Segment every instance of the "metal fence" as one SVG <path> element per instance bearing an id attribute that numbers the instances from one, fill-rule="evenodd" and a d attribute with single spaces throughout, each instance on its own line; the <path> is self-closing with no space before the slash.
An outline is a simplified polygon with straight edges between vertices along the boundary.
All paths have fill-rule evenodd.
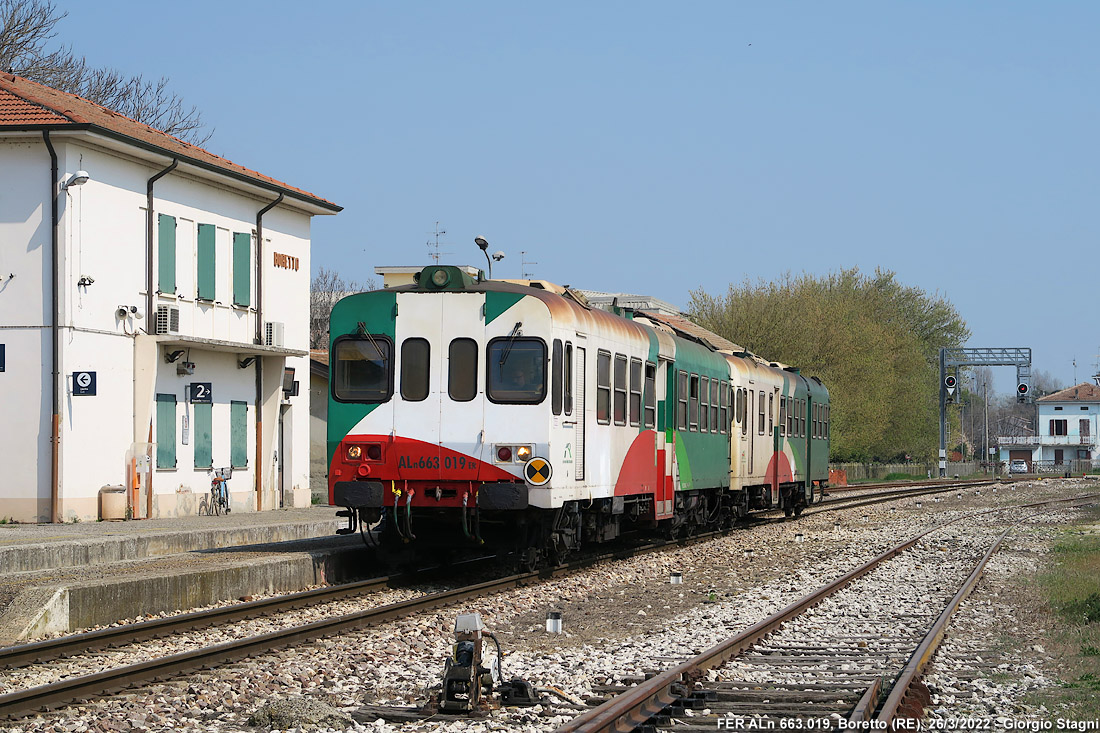
<path id="1" fill-rule="evenodd" d="M 938 464 L 919 462 L 907 462 L 890 464 L 868 463 L 829 463 L 830 470 L 840 470 L 845 471 L 849 482 L 863 480 L 883 480 L 887 475 L 899 473 L 912 476 L 939 477 Z M 977 462 L 949 462 L 947 466 L 947 476 L 951 477 L 956 475 L 963 476 L 974 474 L 981 470 Z"/>

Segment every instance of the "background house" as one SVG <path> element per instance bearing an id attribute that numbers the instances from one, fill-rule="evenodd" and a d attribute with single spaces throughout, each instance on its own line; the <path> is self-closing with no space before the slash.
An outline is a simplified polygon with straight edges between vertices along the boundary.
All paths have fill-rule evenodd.
<path id="1" fill-rule="evenodd" d="M 209 470 L 231 466 L 233 510 L 257 510 L 309 503 L 308 392 L 294 388 L 307 374 L 311 216 L 339 212 L 336 204 L 241 166 L 82 99 L 10 74 L 0 74 L 0 375 L 0 445 L 4 445 L 3 515 L 23 522 L 96 519 L 101 486 L 122 486 L 131 517 L 168 516 L 200 512 L 210 488 Z"/>
<path id="2" fill-rule="evenodd" d="M 1082 471 L 1097 464 L 1100 426 L 1100 386 L 1083 383 L 1038 399 L 1037 435 L 1002 436 L 998 439 L 1001 461 L 1026 460 L 1031 471 Z"/>

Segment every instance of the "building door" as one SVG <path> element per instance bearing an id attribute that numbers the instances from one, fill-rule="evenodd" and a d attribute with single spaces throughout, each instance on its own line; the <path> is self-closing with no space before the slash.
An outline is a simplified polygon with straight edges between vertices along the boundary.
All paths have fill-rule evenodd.
<path id="1" fill-rule="evenodd" d="M 1055 449 L 1054 453 L 1055 457 L 1055 464 L 1063 464 L 1063 453 L 1064 453 L 1063 449 Z"/>

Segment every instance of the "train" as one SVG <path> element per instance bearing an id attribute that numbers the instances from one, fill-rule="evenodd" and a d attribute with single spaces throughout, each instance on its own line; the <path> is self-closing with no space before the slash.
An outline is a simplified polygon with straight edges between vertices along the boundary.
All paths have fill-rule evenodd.
<path id="1" fill-rule="evenodd" d="M 663 311 L 592 307 L 582 293 L 543 281 L 488 280 L 451 265 L 423 267 L 413 284 L 354 294 L 337 301 L 330 318 L 330 381 L 327 423 L 329 498 L 349 524 L 340 533 L 360 532 L 385 547 L 445 547 L 488 543 L 527 568 L 561 564 L 576 551 L 629 535 L 680 537 L 707 530 L 727 529 L 754 511 L 777 509 L 795 517 L 827 487 L 830 426 L 829 392 L 819 378 L 751 353 L 679 316 Z"/>

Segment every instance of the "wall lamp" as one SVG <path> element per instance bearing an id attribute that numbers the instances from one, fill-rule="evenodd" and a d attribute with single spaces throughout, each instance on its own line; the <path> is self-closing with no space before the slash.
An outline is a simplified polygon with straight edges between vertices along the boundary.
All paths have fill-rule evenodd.
<path id="1" fill-rule="evenodd" d="M 63 189 L 82 185 L 87 182 L 90 178 L 89 174 L 83 170 L 79 170 L 69 177 L 62 186 Z"/>
<path id="2" fill-rule="evenodd" d="M 166 352 L 165 359 L 166 363 L 174 363 L 181 357 L 185 354 L 185 350 L 179 350 L 171 352 Z"/>
<path id="3" fill-rule="evenodd" d="M 244 359 L 243 359 L 238 362 L 238 367 L 242 369 L 248 368 L 250 366 L 256 361 L 257 357 L 255 356 L 250 356 Z"/>

